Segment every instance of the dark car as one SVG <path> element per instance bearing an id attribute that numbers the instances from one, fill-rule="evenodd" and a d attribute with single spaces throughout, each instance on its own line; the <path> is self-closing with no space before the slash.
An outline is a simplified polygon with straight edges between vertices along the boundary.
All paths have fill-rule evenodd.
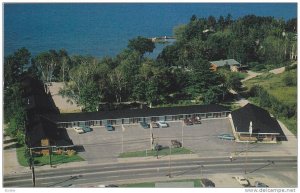
<path id="1" fill-rule="evenodd" d="M 86 127 L 82 127 L 83 131 L 86 132 L 91 132 L 92 130 L 93 129 L 88 126 L 84 126 Z"/>
<path id="2" fill-rule="evenodd" d="M 171 140 L 172 147 L 177 148 L 183 147 L 182 146 L 181 142 L 180 142 L 176 140 Z"/>
<path id="3" fill-rule="evenodd" d="M 116 129 L 110 124 L 106 124 L 108 125 L 105 125 L 106 130 L 109 131 L 114 131 Z"/>
<path id="4" fill-rule="evenodd" d="M 269 186 L 259 181 L 255 181 L 254 186 L 257 187 L 267 187 L 265 188 L 269 187 Z"/>
<path id="5" fill-rule="evenodd" d="M 192 118 L 193 125 L 194 124 L 201 124 L 201 118 L 199 117 L 196 117 Z"/>
<path id="6" fill-rule="evenodd" d="M 193 125 L 193 123 L 191 119 L 184 119 L 185 126 L 186 125 Z"/>
<path id="7" fill-rule="evenodd" d="M 144 122 L 140 122 L 140 124 L 144 129 L 148 129 L 150 126 L 148 123 Z"/>
<path id="8" fill-rule="evenodd" d="M 160 145 L 156 144 L 155 147 L 155 151 L 159 151 L 163 149 L 162 145 Z"/>
<path id="9" fill-rule="evenodd" d="M 112 184 L 108 184 L 110 185 L 106 185 L 105 187 L 120 187 L 118 185 Z"/>
<path id="10" fill-rule="evenodd" d="M 203 187 L 215 187 L 215 185 L 211 180 L 204 178 L 202 179 L 200 179 L 200 181 Z"/>

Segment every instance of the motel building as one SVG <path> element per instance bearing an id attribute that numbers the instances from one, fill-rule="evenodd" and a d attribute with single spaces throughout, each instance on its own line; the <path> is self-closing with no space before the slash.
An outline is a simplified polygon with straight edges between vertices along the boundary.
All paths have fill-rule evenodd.
<path id="1" fill-rule="evenodd" d="M 147 123 L 159 121 L 178 121 L 186 119 L 186 118 L 199 117 L 203 119 L 217 118 L 228 117 L 231 111 L 226 107 L 220 105 L 212 104 L 210 105 L 197 105 L 187 106 L 171 107 L 155 108 L 133 109 L 120 110 L 102 111 L 96 112 L 74 113 L 51 115 L 47 115 L 47 118 L 51 120 L 56 123 L 58 128 L 70 128 L 76 126 L 104 126 L 107 124 L 115 125 L 130 124 L 137 124 L 140 122 L 147 122 Z"/>
<path id="2" fill-rule="evenodd" d="M 247 105 L 231 112 L 228 108 L 217 104 L 203 105 L 180 106 L 176 107 L 149 108 L 139 109 L 113 110 L 107 111 L 74 113 L 60 114 L 53 114 L 45 116 L 46 118 L 56 124 L 57 128 L 70 128 L 78 126 L 104 126 L 108 124 L 115 125 L 113 126 L 124 125 L 137 124 L 141 122 L 145 122 L 147 123 L 159 121 L 180 121 L 185 119 L 198 117 L 202 119 L 208 119 L 225 118 L 229 119 L 236 142 L 245 142 L 250 141 L 254 142 L 275 143 L 279 140 L 286 140 L 285 136 L 280 126 L 275 118 L 270 116 L 270 114 L 264 109 L 249 103 Z M 252 122 L 252 133 L 250 134 L 249 130 L 250 122 Z"/>
<path id="3" fill-rule="evenodd" d="M 285 136 L 279 124 L 275 118 L 270 116 L 270 114 L 264 109 L 249 103 L 244 106 L 236 110 L 232 111 L 229 117 L 230 122 L 233 129 L 233 132 L 237 140 L 235 141 L 240 142 L 252 141 L 258 142 L 275 143 L 279 140 L 286 140 Z M 249 130 L 250 126 L 250 121 L 252 125 L 252 133 L 250 134 Z"/>

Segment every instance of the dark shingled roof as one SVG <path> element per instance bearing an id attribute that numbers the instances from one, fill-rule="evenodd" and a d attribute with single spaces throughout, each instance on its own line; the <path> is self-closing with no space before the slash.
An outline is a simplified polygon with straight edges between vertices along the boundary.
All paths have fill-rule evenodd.
<path id="1" fill-rule="evenodd" d="M 30 147 L 37 147 L 41 146 L 41 140 L 44 139 L 48 139 L 51 141 L 51 145 L 65 146 L 69 145 L 73 145 L 72 141 L 69 137 L 67 133 L 66 129 L 59 128 L 58 129 L 56 124 L 42 117 L 36 117 L 36 122 L 32 122 L 27 132 L 29 137 L 27 142 L 29 143 Z"/>
<path id="2" fill-rule="evenodd" d="M 219 105 L 212 104 L 210 105 L 195 105 L 189 106 L 169 107 L 157 108 L 135 109 L 118 110 L 106 111 L 92 112 L 78 113 L 74 113 L 51 115 L 47 115 L 46 117 L 51 120 L 55 122 L 65 122 L 80 121 L 97 120 L 114 119 L 127 118 L 140 117 L 161 116 L 168 115 L 189 114 L 200 113 L 217 112 L 221 112 L 225 111 L 230 112 L 229 108 Z"/>
<path id="3" fill-rule="evenodd" d="M 237 132 L 249 132 L 249 128 L 250 122 L 251 120 L 252 122 L 253 133 L 278 133 L 283 136 L 285 136 L 284 135 L 280 126 L 275 118 L 271 117 L 269 113 L 265 110 L 259 107 L 249 103 L 248 104 L 241 108 L 233 111 L 231 112 L 232 118 L 235 128 Z"/>

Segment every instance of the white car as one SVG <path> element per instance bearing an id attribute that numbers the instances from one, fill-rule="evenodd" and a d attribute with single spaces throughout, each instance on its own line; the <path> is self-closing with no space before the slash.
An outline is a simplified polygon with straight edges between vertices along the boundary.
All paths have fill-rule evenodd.
<path id="1" fill-rule="evenodd" d="M 73 128 L 75 131 L 76 132 L 79 134 L 85 133 L 84 132 L 83 128 L 79 127 L 75 127 Z"/>
<path id="2" fill-rule="evenodd" d="M 164 128 L 168 127 L 168 124 L 166 122 L 162 121 L 158 121 L 157 124 L 158 122 L 159 127 Z"/>
<path id="3" fill-rule="evenodd" d="M 249 186 L 250 184 L 248 180 L 242 176 L 237 176 L 233 177 L 238 181 L 239 184 L 245 187 Z"/>

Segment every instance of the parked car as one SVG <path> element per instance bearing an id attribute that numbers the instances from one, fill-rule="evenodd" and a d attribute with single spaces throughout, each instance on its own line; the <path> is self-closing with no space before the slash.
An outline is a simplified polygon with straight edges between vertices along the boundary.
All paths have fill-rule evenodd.
<path id="1" fill-rule="evenodd" d="M 166 122 L 162 121 L 158 121 L 157 124 L 158 124 L 160 128 L 164 128 L 168 127 L 168 124 Z"/>
<path id="2" fill-rule="evenodd" d="M 163 146 L 158 144 L 156 144 L 155 147 L 155 151 L 159 151 L 163 149 Z"/>
<path id="3" fill-rule="evenodd" d="M 159 128 L 159 124 L 155 122 L 151 122 L 151 127 L 154 128 Z"/>
<path id="4" fill-rule="evenodd" d="M 148 123 L 144 122 L 140 122 L 140 124 L 144 129 L 148 129 L 150 126 Z"/>
<path id="5" fill-rule="evenodd" d="M 198 117 L 193 117 L 191 121 L 194 123 L 192 124 L 201 124 L 201 118 L 197 116 Z"/>
<path id="6" fill-rule="evenodd" d="M 108 184 L 110 185 L 106 185 L 105 187 L 120 187 L 118 185 L 112 184 Z"/>
<path id="7" fill-rule="evenodd" d="M 80 134 L 84 133 L 84 131 L 82 127 L 73 127 L 73 128 L 75 131 L 76 132 L 79 134 Z"/>
<path id="8" fill-rule="evenodd" d="M 181 142 L 180 142 L 176 140 L 171 140 L 172 147 L 177 148 L 183 147 L 182 146 Z"/>
<path id="9" fill-rule="evenodd" d="M 86 127 L 82 127 L 83 131 L 86 132 L 91 132 L 92 130 L 93 129 L 88 126 L 84 126 Z"/>
<path id="10" fill-rule="evenodd" d="M 204 178 L 202 179 L 200 179 L 200 181 L 203 187 L 215 187 L 215 185 L 211 180 Z"/>
<path id="11" fill-rule="evenodd" d="M 265 188 L 269 187 L 269 186 L 259 181 L 255 181 L 254 186 L 257 187 L 267 187 Z"/>
<path id="12" fill-rule="evenodd" d="M 185 126 L 186 125 L 193 125 L 193 123 L 191 119 L 184 119 Z"/>
<path id="13" fill-rule="evenodd" d="M 110 124 L 106 124 L 108 125 L 105 125 L 106 130 L 109 131 L 114 131 L 116 129 Z"/>
<path id="14" fill-rule="evenodd" d="M 242 176 L 236 176 L 234 177 L 238 182 L 239 184 L 245 187 L 251 186 L 250 185 L 250 184 L 248 180 Z"/>
<path id="15" fill-rule="evenodd" d="M 229 134 L 222 134 L 217 136 L 219 137 L 217 138 L 224 140 L 235 140 L 235 137 L 233 135 Z"/>

